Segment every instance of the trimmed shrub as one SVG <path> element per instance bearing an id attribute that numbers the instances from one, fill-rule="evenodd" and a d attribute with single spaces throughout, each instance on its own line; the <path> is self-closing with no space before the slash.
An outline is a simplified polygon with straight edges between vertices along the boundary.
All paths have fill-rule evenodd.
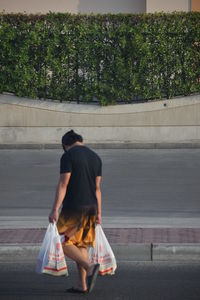
<path id="1" fill-rule="evenodd" d="M 102 105 L 113 104 L 117 102 L 127 103 L 138 100 L 169 98 L 179 95 L 187 95 L 200 92 L 200 12 L 163 14 L 135 14 L 73 15 L 66 13 L 49 13 L 45 15 L 0 14 L 0 92 L 11 92 L 19 96 L 26 96 L 34 98 L 49 98 L 64 101 L 90 102 L 97 101 Z"/>

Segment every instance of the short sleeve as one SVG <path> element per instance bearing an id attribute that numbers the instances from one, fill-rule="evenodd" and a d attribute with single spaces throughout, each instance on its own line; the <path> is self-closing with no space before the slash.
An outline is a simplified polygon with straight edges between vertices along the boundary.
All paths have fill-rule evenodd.
<path id="1" fill-rule="evenodd" d="M 102 162 L 100 158 L 99 159 L 99 164 L 97 174 L 97 176 L 102 176 Z"/>
<path id="2" fill-rule="evenodd" d="M 72 162 L 69 154 L 68 153 L 64 153 L 61 158 L 60 163 L 60 174 L 67 173 L 71 173 L 72 171 Z"/>

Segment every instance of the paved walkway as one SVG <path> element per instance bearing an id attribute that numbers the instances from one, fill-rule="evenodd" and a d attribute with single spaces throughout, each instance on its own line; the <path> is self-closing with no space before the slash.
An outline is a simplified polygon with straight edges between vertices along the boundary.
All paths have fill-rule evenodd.
<path id="1" fill-rule="evenodd" d="M 160 150 L 151 149 L 145 150 L 124 149 L 106 150 L 98 149 L 97 151 L 102 159 L 104 167 L 102 185 L 103 204 L 102 211 L 102 226 L 117 258 L 124 260 L 166 260 L 170 259 L 193 260 L 200 260 L 200 203 L 199 199 L 200 189 L 199 181 L 200 173 L 200 149 Z M 59 161 L 63 151 L 58 150 L 0 150 L 0 165 L 2 174 L 0 184 L 2 194 L 0 208 L 0 261 L 8 261 L 12 259 L 36 258 L 48 224 L 48 216 L 52 205 L 59 173 Z M 14 183 L 13 189 L 10 189 L 10 182 Z"/>

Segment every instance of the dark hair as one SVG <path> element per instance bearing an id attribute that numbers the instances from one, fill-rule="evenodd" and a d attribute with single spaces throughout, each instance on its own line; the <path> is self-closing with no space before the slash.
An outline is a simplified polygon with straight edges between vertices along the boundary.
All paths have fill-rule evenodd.
<path id="1" fill-rule="evenodd" d="M 78 141 L 79 142 L 83 142 L 83 140 L 82 136 L 76 133 L 72 130 L 69 131 L 63 135 L 62 140 L 62 145 L 65 145 L 70 146 L 76 142 Z"/>

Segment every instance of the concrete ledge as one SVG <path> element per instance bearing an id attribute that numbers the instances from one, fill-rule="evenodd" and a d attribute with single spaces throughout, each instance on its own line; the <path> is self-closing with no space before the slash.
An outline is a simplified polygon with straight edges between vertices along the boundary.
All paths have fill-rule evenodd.
<path id="1" fill-rule="evenodd" d="M 19 261 L 19 262 L 27 259 L 36 261 L 39 252 L 40 246 L 40 245 L 15 244 L 7 244 L 3 245 L 0 245 L 0 262 L 7 261 L 7 262 L 14 261 Z"/>
<path id="2" fill-rule="evenodd" d="M 155 261 L 194 261 L 200 261 L 200 244 L 154 244 L 152 250 L 152 260 Z"/>
<path id="3" fill-rule="evenodd" d="M 200 149 L 200 142 L 192 143 L 194 142 L 182 143 L 130 143 L 116 143 L 112 142 L 114 143 L 86 143 L 85 145 L 94 149 Z M 29 149 L 33 150 L 56 149 L 61 149 L 61 145 L 59 144 L 0 144 L 0 150 L 10 150 L 23 149 L 27 150 Z"/>
<path id="4" fill-rule="evenodd" d="M 200 147 L 195 143 L 200 143 L 200 95 L 194 95 L 187 97 L 179 97 L 168 100 L 151 101 L 146 103 L 120 105 L 101 107 L 97 105 L 69 103 L 63 102 L 35 100 L 31 99 L 17 97 L 13 95 L 0 95 L 0 144 L 28 144 L 47 145 L 39 147 L 51 148 L 55 145 L 60 143 L 62 135 L 68 130 L 73 129 L 83 135 L 85 143 L 93 143 L 102 145 L 106 144 L 106 147 L 119 148 L 125 143 L 126 147 L 135 148 L 177 148 L 176 143 L 189 144 L 188 148 L 194 147 Z M 181 147 L 187 148 L 186 144 Z"/>
<path id="5" fill-rule="evenodd" d="M 152 245 L 150 244 L 135 244 L 121 245 L 111 244 L 111 246 L 116 257 L 116 260 L 136 261 L 150 261 L 152 260 L 152 256 L 151 251 Z"/>
<path id="6" fill-rule="evenodd" d="M 40 245 L 29 245 L 25 244 L 21 245 L 16 244 L 6 245 L 0 245 L 0 262 L 3 261 L 12 261 L 13 259 L 16 261 L 22 261 L 27 259 L 36 261 L 40 249 Z M 117 260 L 138 261 L 151 261 L 151 245 L 145 244 L 120 245 L 112 244 L 111 245 L 111 246 L 115 255 Z M 66 261 L 69 261 L 68 257 Z"/>
<path id="7" fill-rule="evenodd" d="M 74 102 L 62 102 L 54 100 L 47 99 L 47 100 L 34 99 L 23 97 L 19 97 L 8 93 L 0 94 L 0 104 L 9 105 L 13 105 L 17 107 L 25 107 L 43 110 L 44 111 L 48 111 L 68 113 L 79 114 L 83 114 L 90 115 L 88 114 L 103 115 L 117 115 L 146 112 L 158 111 L 162 110 L 164 111 L 170 108 L 174 108 L 186 106 L 190 106 L 195 104 L 199 104 L 200 100 L 200 95 L 198 94 L 187 96 L 182 96 L 171 99 L 166 99 L 149 101 L 144 103 L 140 103 L 122 104 L 117 105 L 101 106 L 97 104 L 93 104 L 85 103 L 78 104 Z"/>
<path id="8" fill-rule="evenodd" d="M 200 244 L 140 244 L 136 244 L 122 245 L 110 244 L 116 257 L 117 261 L 180 261 L 200 261 Z M 41 245 L 11 244 L 0 245 L 0 262 L 5 261 L 24 261 L 28 259 L 30 261 L 36 261 L 39 251 Z"/>

